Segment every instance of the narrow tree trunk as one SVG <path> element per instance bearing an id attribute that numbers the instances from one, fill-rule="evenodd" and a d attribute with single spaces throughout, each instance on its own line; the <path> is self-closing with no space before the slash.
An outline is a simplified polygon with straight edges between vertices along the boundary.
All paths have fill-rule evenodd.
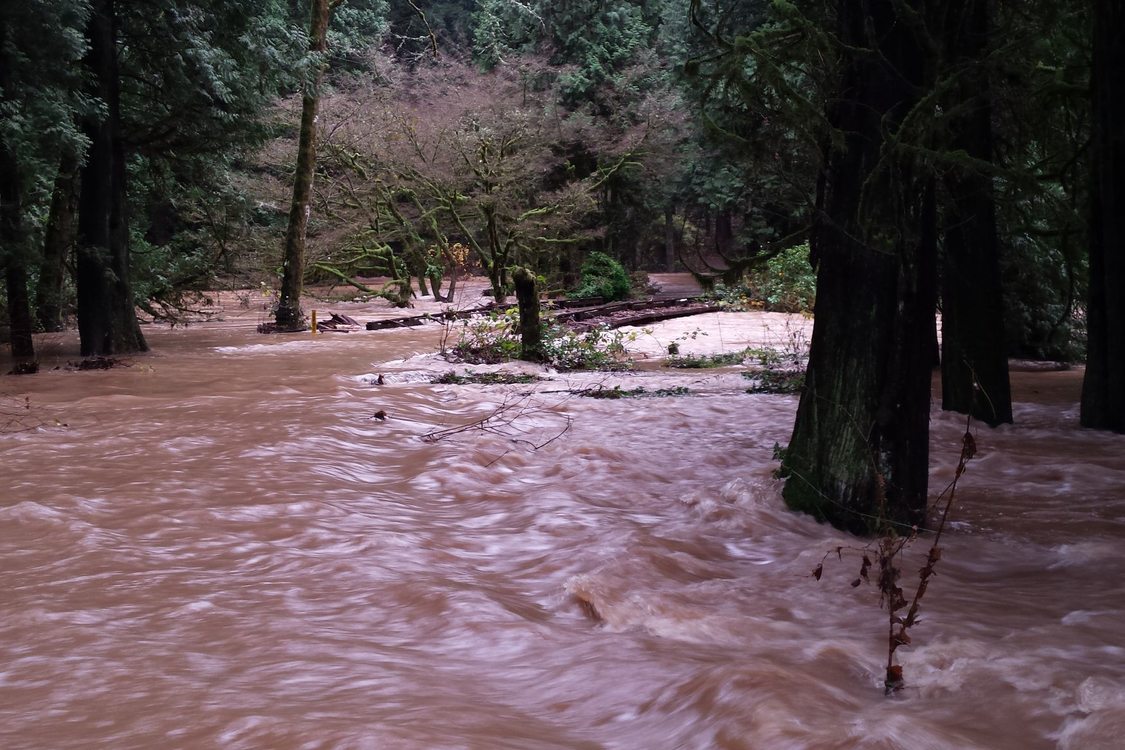
<path id="1" fill-rule="evenodd" d="M 521 340 L 521 359 L 534 362 L 541 362 L 545 360 L 545 355 L 543 350 L 540 320 L 540 303 L 534 273 L 523 267 L 514 270 L 513 277 L 519 312 Z"/>
<path id="2" fill-rule="evenodd" d="M 664 232 L 665 256 L 665 271 L 674 273 L 676 265 L 676 234 L 674 220 L 675 222 L 675 208 L 672 203 L 668 203 L 665 207 L 664 212 L 665 223 Z"/>
<path id="3" fill-rule="evenodd" d="M 1091 202 L 1092 208 L 1089 256 L 1090 284 L 1087 320 L 1088 338 L 1088 358 L 1081 403 L 1081 423 L 1088 427 L 1125 432 L 1125 186 L 1125 101 L 1120 94 L 1125 88 L 1125 41 L 1120 30 L 1125 26 L 1125 6 L 1112 0 L 1095 0 L 1093 25 L 1092 130 L 1090 153 L 1092 180 Z"/>
<path id="4" fill-rule="evenodd" d="M 733 216 L 730 208 L 722 208 L 716 215 L 714 229 L 714 242 L 716 251 L 722 256 L 727 257 L 731 254 L 734 242 L 733 221 Z"/>
<path id="5" fill-rule="evenodd" d="M 66 259 L 76 239 L 74 219 L 78 211 L 79 187 L 79 171 L 77 158 L 71 153 L 63 158 L 55 181 L 45 234 L 36 293 L 36 314 L 39 325 L 45 331 L 63 331 L 62 306 Z"/>
<path id="6" fill-rule="evenodd" d="M 950 203 L 945 212 L 944 257 L 942 280 L 943 335 L 942 344 L 942 409 L 968 414 L 992 426 L 1012 421 L 1011 396 L 1006 351 L 995 205 L 991 175 L 972 165 L 950 171 L 944 180 Z M 946 34 L 949 59 L 960 77 L 951 111 L 966 110 L 953 120 L 953 149 L 960 150 L 982 163 L 993 161 L 990 78 L 984 67 L 989 31 L 988 0 L 957 0 L 950 8 L 951 27 Z"/>
<path id="7" fill-rule="evenodd" d="M 13 359 L 34 359 L 35 354 L 32 334 L 33 324 L 28 293 L 28 276 L 27 269 L 21 258 L 9 258 L 5 271 L 8 309 L 11 328 L 10 335 L 10 346 Z"/>
<path id="8" fill-rule="evenodd" d="M 812 237 L 814 263 L 818 266 L 816 316 L 806 380 L 792 437 L 783 462 L 784 497 L 789 506 L 856 533 L 880 531 L 888 524 L 917 525 L 925 519 L 928 472 L 928 428 L 932 355 L 930 344 L 936 298 L 936 214 L 933 179 L 914 165 L 908 153 L 884 153 L 886 136 L 893 136 L 927 80 L 929 62 L 921 52 L 925 47 L 895 12 L 900 0 L 838 4 L 839 38 L 846 46 L 839 97 L 828 117 L 846 143 L 829 154 L 818 183 L 818 219 Z M 853 51 L 876 46 L 876 55 Z M 905 4 L 918 11 L 921 4 L 916 0 Z"/>
<path id="9" fill-rule="evenodd" d="M 275 321 L 279 330 L 302 330 L 306 324 L 300 305 L 304 277 L 306 236 L 311 210 L 311 194 L 316 164 L 316 146 L 320 88 L 323 77 L 324 65 L 319 61 L 311 80 L 306 83 L 302 100 L 302 115 L 291 207 L 284 247 L 282 281 Z M 326 49 L 326 35 L 331 9 L 338 3 L 328 0 L 313 0 L 310 25 L 310 52 L 322 55 Z"/>
<path id="10" fill-rule="evenodd" d="M 489 256 L 486 260 L 487 270 L 491 285 L 493 297 L 498 304 L 503 304 L 507 295 L 506 275 L 505 271 L 506 259 L 497 221 L 495 214 L 491 208 L 486 208 L 484 212 L 486 236 Z"/>
<path id="11" fill-rule="evenodd" d="M 79 207 L 79 244 L 76 276 L 80 345 L 83 356 L 145 351 L 147 347 L 137 322 L 129 276 L 126 165 L 121 129 L 114 0 L 94 0 L 88 28 L 89 50 L 85 60 L 96 84 L 96 94 L 106 104 L 105 118 L 89 117 L 83 125 L 90 144 L 82 174 Z"/>

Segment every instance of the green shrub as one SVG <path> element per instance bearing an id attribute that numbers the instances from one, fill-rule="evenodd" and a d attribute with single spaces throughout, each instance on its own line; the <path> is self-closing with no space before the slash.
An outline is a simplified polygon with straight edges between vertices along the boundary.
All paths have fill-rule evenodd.
<path id="1" fill-rule="evenodd" d="M 717 282 L 706 296 L 715 300 L 721 308 L 729 311 L 742 312 L 760 309 L 765 305 L 759 300 L 755 299 L 755 291 L 749 287 L 746 283 L 728 284 Z"/>
<path id="2" fill-rule="evenodd" d="M 747 392 L 755 394 L 760 393 L 785 394 L 800 393 L 804 386 L 805 372 L 801 370 L 791 370 L 765 368 L 758 370 L 743 372 L 742 376 L 755 383 L 747 389 Z"/>
<path id="3" fill-rule="evenodd" d="M 588 256 L 581 268 L 581 281 L 572 296 L 576 298 L 599 297 L 609 301 L 628 299 L 631 291 L 631 282 L 628 274 L 620 263 L 603 253 L 595 251 Z"/>
<path id="4" fill-rule="evenodd" d="M 550 327 L 545 332 L 543 340 L 543 348 L 549 362 L 560 370 L 624 370 L 632 367 L 625 344 L 633 338 L 636 334 L 629 334 L 599 326 L 585 333 L 578 333 L 562 327 Z"/>
<path id="5" fill-rule="evenodd" d="M 628 334 L 602 326 L 585 333 L 578 333 L 557 325 L 545 325 L 543 333 L 542 347 L 548 363 L 560 370 L 624 370 L 633 367 L 624 344 L 635 338 L 636 334 Z M 518 312 L 515 307 L 502 313 L 494 312 L 488 316 L 465 321 L 458 330 L 458 341 L 452 348 L 452 359 L 473 364 L 495 364 L 519 358 L 522 349 L 518 328 Z"/>
<path id="6" fill-rule="evenodd" d="M 690 395 L 690 389 L 681 386 L 670 388 L 658 389 L 654 391 L 648 391 L 642 387 L 631 389 L 622 389 L 619 385 L 608 389 L 599 387 L 571 392 L 581 396 L 595 399 L 612 400 L 631 398 L 654 397 L 670 397 Z"/>
<path id="7" fill-rule="evenodd" d="M 505 385 L 528 384 L 537 382 L 541 379 L 537 375 L 524 373 L 494 372 L 485 372 L 458 374 L 452 371 L 442 374 L 431 379 L 431 383 L 435 384 L 458 385 Z"/>
<path id="8" fill-rule="evenodd" d="M 487 316 L 465 321 L 459 331 L 459 340 L 453 348 L 453 353 L 456 359 L 473 364 L 494 364 L 518 358 L 522 348 L 518 330 L 518 314 L 515 308 L 511 308 L 502 313 L 494 312 Z"/>
<path id="9" fill-rule="evenodd" d="M 668 358 L 665 364 L 668 368 L 689 369 L 707 369 L 738 365 L 742 363 L 750 353 L 748 349 L 735 352 L 721 353 L 705 355 L 688 354 L 684 355 L 673 355 Z"/>
<path id="10" fill-rule="evenodd" d="M 807 243 L 784 250 L 750 275 L 748 282 L 753 298 L 761 301 L 766 310 L 795 313 L 811 312 L 815 303 L 816 289 L 816 275 L 809 263 L 809 247 Z"/>

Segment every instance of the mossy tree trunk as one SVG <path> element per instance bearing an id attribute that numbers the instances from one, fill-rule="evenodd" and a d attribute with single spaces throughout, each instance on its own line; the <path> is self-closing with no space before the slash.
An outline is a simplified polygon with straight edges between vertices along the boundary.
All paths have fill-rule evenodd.
<path id="1" fill-rule="evenodd" d="M 291 205 L 283 255 L 282 280 L 275 317 L 278 330 L 303 330 L 306 326 L 305 319 L 300 303 L 303 287 L 306 252 L 306 237 L 311 211 L 311 194 L 316 165 L 317 126 L 321 85 L 325 64 L 322 58 L 317 60 L 315 70 L 305 84 L 302 99 L 302 115 Z M 311 8 L 310 31 L 310 52 L 322 57 L 327 49 L 327 30 L 331 12 L 342 0 L 313 0 Z"/>
<path id="2" fill-rule="evenodd" d="M 942 271 L 942 409 L 968 414 L 992 426 L 1013 421 L 1004 325 L 995 204 L 992 178 L 984 165 L 992 163 L 993 151 L 991 91 L 985 62 L 990 30 L 988 0 L 952 0 L 948 16 L 950 23 L 946 38 L 948 60 L 957 79 L 954 102 L 947 111 L 962 113 L 954 117 L 952 149 L 963 152 L 975 162 L 950 170 L 944 180 L 949 202 L 944 213 L 944 251 Z"/>
<path id="3" fill-rule="evenodd" d="M 839 3 L 838 30 L 842 53 L 839 96 L 827 114 L 837 137 L 826 158 L 818 183 L 818 217 L 811 240 L 813 261 L 818 269 L 816 316 L 807 373 L 793 434 L 782 465 L 786 504 L 854 533 L 882 532 L 888 524 L 920 525 L 925 515 L 928 473 L 928 428 L 932 366 L 931 334 L 936 302 L 936 206 L 934 182 L 930 171 L 892 143 L 933 72 L 916 24 L 904 22 L 896 8 L 922 11 L 921 0 Z"/>
<path id="4" fill-rule="evenodd" d="M 1085 426 L 1125 433 L 1125 186 L 1125 79 L 1125 38 L 1120 30 L 1125 27 L 1125 6 L 1113 0 L 1095 0 L 1093 25 L 1092 130 L 1090 157 L 1092 172 L 1090 252 L 1090 286 L 1087 321 L 1088 335 L 1088 357 L 1081 404 L 1081 423 Z"/>
<path id="5" fill-rule="evenodd" d="M 542 332 L 540 320 L 540 304 L 535 276 L 529 269 L 520 267 L 513 272 L 513 280 L 518 303 L 521 339 L 521 359 L 534 362 L 543 362 L 546 358 L 542 342 Z"/>
<path id="6" fill-rule="evenodd" d="M 88 27 L 88 49 L 86 63 L 95 84 L 95 93 L 106 106 L 105 116 L 90 115 L 82 125 L 90 144 L 81 176 L 76 273 L 80 349 L 83 356 L 118 354 L 148 350 L 136 317 L 130 280 L 125 149 L 121 131 L 120 90 L 117 56 L 117 27 L 114 0 L 94 0 Z"/>

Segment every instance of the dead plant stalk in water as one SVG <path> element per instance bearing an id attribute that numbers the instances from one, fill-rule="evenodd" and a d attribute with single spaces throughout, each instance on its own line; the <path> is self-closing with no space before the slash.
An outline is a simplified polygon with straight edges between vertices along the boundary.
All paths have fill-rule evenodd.
<path id="1" fill-rule="evenodd" d="M 878 584 L 880 595 L 880 605 L 886 607 L 888 614 L 886 674 L 884 684 L 885 694 L 890 695 L 905 686 L 902 666 L 895 663 L 895 653 L 899 647 L 911 643 L 909 630 L 919 622 L 920 605 L 942 555 L 941 541 L 956 494 L 957 485 L 969 462 L 976 455 L 976 442 L 970 430 L 972 420 L 971 415 L 967 420 L 959 458 L 953 479 L 937 498 L 933 506 L 940 510 L 940 517 L 924 564 L 919 570 L 919 582 L 911 599 L 907 600 L 899 581 L 901 577 L 901 554 L 918 536 L 919 530 L 915 525 L 907 536 L 900 536 L 890 527 L 878 541 L 875 564 L 868 555 L 871 545 L 861 548 L 847 548 L 861 554 L 862 561 L 858 577 L 850 583 L 853 588 L 870 581 L 869 571 L 873 564 L 878 566 Z M 823 573 L 824 562 L 833 551 L 829 551 L 814 570 L 811 577 L 819 581 Z M 883 493 L 883 478 L 877 475 L 878 493 Z M 833 549 L 838 558 L 842 558 L 845 546 Z M 905 609 L 905 616 L 898 614 Z"/>
<path id="2" fill-rule="evenodd" d="M 955 496 L 958 482 L 976 451 L 976 442 L 970 430 L 971 416 L 967 419 L 959 458 L 953 479 L 938 497 L 935 506 L 940 507 L 941 513 L 925 563 L 919 571 L 919 583 L 911 599 L 908 603 L 898 582 L 901 571 L 897 559 L 903 549 L 917 534 L 917 528 L 907 537 L 886 536 L 879 543 L 879 584 L 882 602 L 886 603 L 888 614 L 888 645 L 885 682 L 885 694 L 889 695 L 904 686 L 902 665 L 895 664 L 894 655 L 899 646 L 910 644 L 911 640 L 908 632 L 919 620 L 918 616 L 920 605 L 942 555 L 941 540 Z M 899 615 L 900 611 L 909 604 L 904 617 Z"/>

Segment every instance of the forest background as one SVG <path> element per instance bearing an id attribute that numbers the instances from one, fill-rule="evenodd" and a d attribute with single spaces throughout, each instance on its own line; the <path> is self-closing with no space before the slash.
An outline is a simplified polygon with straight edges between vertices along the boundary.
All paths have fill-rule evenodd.
<path id="1" fill-rule="evenodd" d="M 448 245 L 473 242 L 478 264 L 528 262 L 561 283 L 572 282 L 586 252 L 600 249 L 632 269 L 709 271 L 707 260 L 736 281 L 749 263 L 806 241 L 814 206 L 820 135 L 804 116 L 818 72 L 795 44 L 789 51 L 794 90 L 782 92 L 763 82 L 751 56 L 726 60 L 728 78 L 703 78 L 699 66 L 721 58 L 704 29 L 716 29 L 731 39 L 788 22 L 771 17 L 782 4 L 745 2 L 701 8 L 705 28 L 692 25 L 687 1 L 526 3 L 507 0 L 424 3 L 347 0 L 332 13 L 317 176 L 309 230 L 310 280 L 327 279 L 334 271 L 394 273 L 387 248 L 401 264 L 433 264 Z M 308 2 L 148 2 L 116 4 L 120 135 L 125 158 L 129 277 L 136 303 L 157 319 L 174 315 L 187 293 L 229 285 L 276 286 L 294 165 L 300 85 L 322 61 L 308 52 Z M 1087 283 L 1090 16 L 1079 4 L 1062 11 L 1053 3 L 1007 3 L 993 25 L 1005 31 L 992 63 L 997 218 L 1008 352 L 1014 356 L 1077 360 L 1084 354 L 1083 312 Z M 2 14 L 5 229 L 2 261 L 8 277 L 5 311 L 20 304 L 21 269 L 39 330 L 55 330 L 77 310 L 74 280 L 79 181 L 90 144 L 89 123 L 108 114 L 88 74 L 90 3 L 79 0 L 7 4 Z M 502 212 L 498 250 L 487 246 L 488 227 L 456 225 L 487 210 L 477 176 L 457 164 L 472 150 L 498 182 L 489 198 Z M 744 78 L 730 76 L 732 65 L 743 65 Z"/>

